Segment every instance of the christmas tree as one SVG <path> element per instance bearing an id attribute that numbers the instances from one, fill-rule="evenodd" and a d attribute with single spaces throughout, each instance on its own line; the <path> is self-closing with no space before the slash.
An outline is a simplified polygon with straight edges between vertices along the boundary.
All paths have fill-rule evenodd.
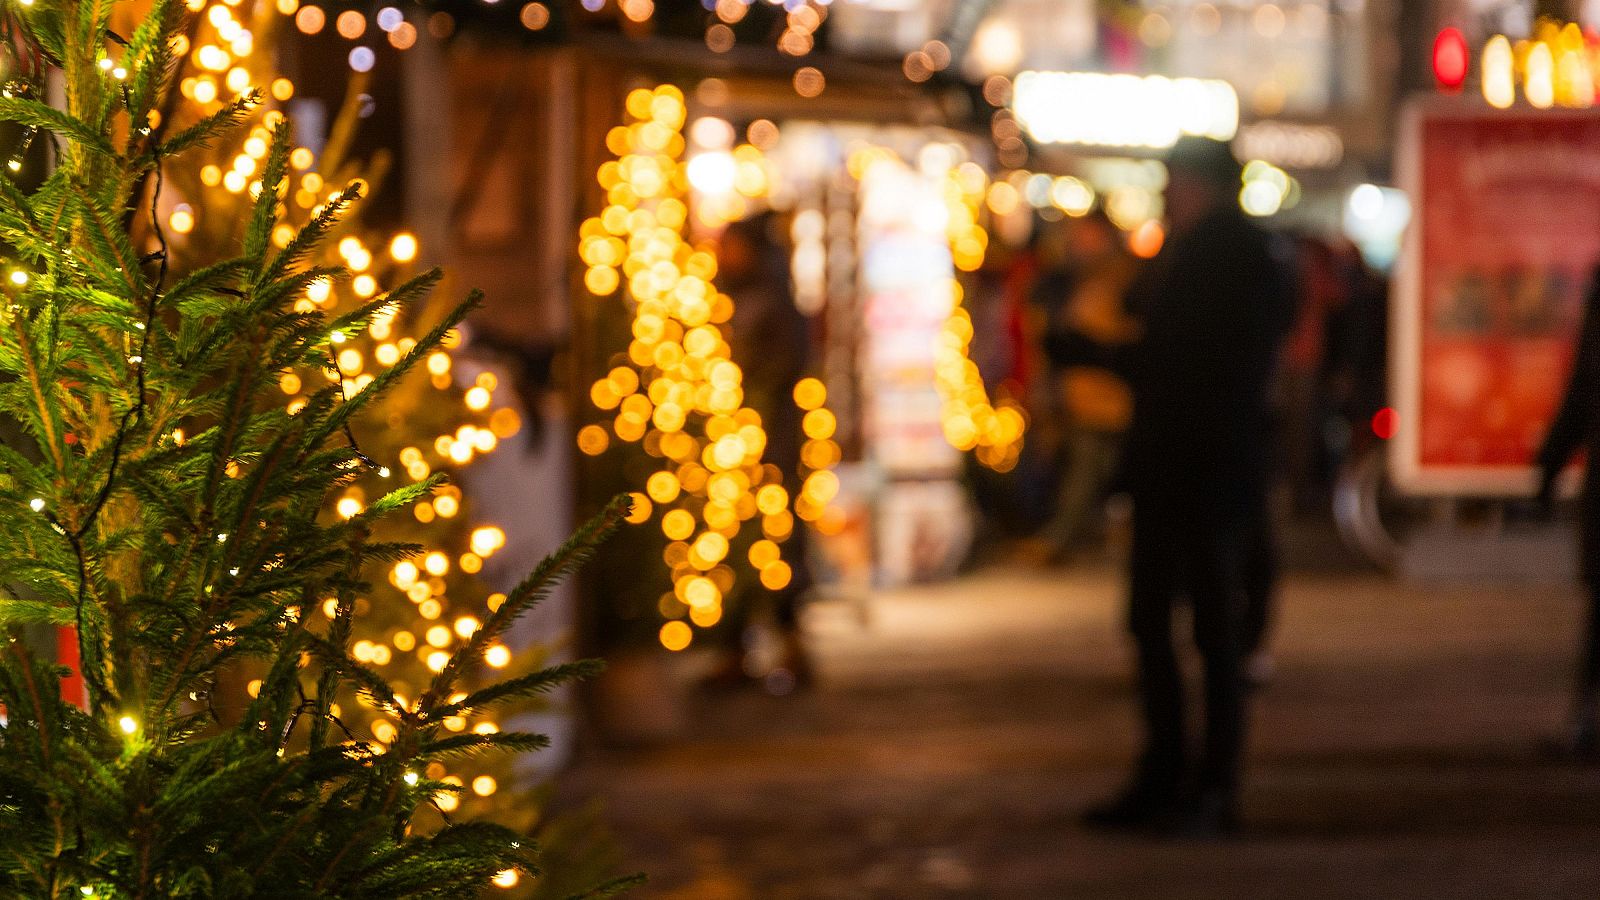
<path id="1" fill-rule="evenodd" d="M 294 146 L 282 116 L 266 117 L 267 142 L 235 255 L 180 277 L 173 275 L 160 207 L 165 174 L 246 116 L 261 98 L 250 90 L 186 128 L 164 128 L 160 113 L 181 46 L 184 4 L 162 0 L 125 36 L 112 31 L 110 0 L 21 0 L 4 21 L 7 81 L 0 95 L 0 119 L 21 127 L 8 170 L 18 174 L 35 137 L 52 151 L 44 178 L 0 178 L 0 241 L 8 247 L 0 328 L 0 412 L 20 426 L 1 448 L 0 503 L 11 525 L 0 540 L 0 625 L 8 630 L 0 661 L 0 895 L 45 897 L 462 896 L 515 872 L 537 873 L 536 848 L 512 830 L 483 822 L 417 817 L 462 787 L 429 776 L 431 764 L 488 751 L 531 751 L 543 744 L 537 734 L 451 730 L 446 722 L 539 693 L 597 668 L 584 662 L 481 683 L 486 653 L 520 615 L 590 554 L 623 512 L 616 504 L 581 530 L 484 616 L 410 699 L 352 649 L 369 572 L 407 559 L 417 547 L 373 536 L 384 516 L 428 499 L 442 482 L 433 474 L 328 515 L 357 480 L 402 481 L 360 446 L 360 415 L 439 349 L 476 300 L 469 298 L 365 383 L 337 376 L 288 407 L 280 384 L 292 371 L 338 370 L 338 348 L 383 316 L 406 316 L 440 280 L 424 272 L 338 317 L 303 302 L 315 289 L 351 277 L 348 268 L 315 263 L 328 236 L 362 195 L 359 183 L 337 190 L 286 240 L 278 241 Z M 39 658 L 17 631 L 32 624 L 75 625 L 86 697 L 82 709 L 61 695 L 63 669 Z M 251 662 L 264 673 L 241 717 L 229 722 L 211 703 L 218 684 Z M 363 702 L 391 721 L 391 741 L 367 741 L 347 729 L 342 713 Z M 45 83 L 60 84 L 60 103 L 44 102 Z"/>
<path id="2" fill-rule="evenodd" d="M 188 4 L 197 13 L 177 48 L 181 63 L 167 115 L 172 127 L 188 125 L 222 108 L 237 91 L 263 84 L 266 97 L 239 127 L 197 151 L 169 177 L 163 209 L 176 271 L 196 269 L 231 257 L 270 140 L 270 123 L 299 91 L 279 63 L 296 9 L 293 3 L 257 4 L 254 9 L 218 0 Z M 403 694 L 418 691 L 499 600 L 476 577 L 507 537 L 498 525 L 474 518 L 471 499 L 453 482 L 378 526 L 378 537 L 422 546 L 416 558 L 397 561 L 370 591 L 353 631 L 352 655 L 384 673 Z M 398 476 L 421 482 L 439 471 L 451 476 L 522 428 L 516 408 L 495 402 L 502 386 L 492 371 L 462 381 L 454 361 L 455 342 L 450 338 L 427 357 L 428 378 L 406 379 L 372 403 L 369 415 L 387 426 L 366 431 L 362 451 Z M 291 175 L 272 242 L 283 247 L 346 183 L 359 179 L 371 193 L 381 189 L 389 166 L 387 153 L 361 157 L 350 152 L 370 107 L 371 70 L 353 71 L 325 135 L 301 134 L 289 155 Z M 415 271 L 422 249 L 414 233 L 371 228 L 356 209 L 334 225 L 314 261 L 350 270 L 352 278 L 316 281 L 296 303 L 304 311 L 319 310 L 335 316 L 354 311 Z M 437 323 L 444 310 L 419 304 L 408 310 L 381 313 L 338 345 L 336 372 L 325 365 L 292 369 L 279 379 L 283 404 L 295 410 L 332 379 L 344 381 L 348 393 L 362 389 Z M 500 788 L 513 780 L 508 758 L 496 754 L 436 766 L 431 775 L 472 788 L 460 797 L 438 797 L 440 810 L 491 816 L 501 822 L 531 825 L 539 806 Z M 333 513 L 354 513 L 387 482 L 369 471 L 328 499 Z M 382 711 L 358 705 L 344 719 L 353 731 L 389 742 L 396 730 Z M 452 730 L 499 728 L 501 717 L 459 716 L 445 723 Z M 485 656 L 492 667 L 517 665 L 512 645 L 493 644 Z M 231 687 L 235 704 L 258 686 L 253 677 Z M 394 29 L 405 20 L 384 16 L 381 26 Z"/>

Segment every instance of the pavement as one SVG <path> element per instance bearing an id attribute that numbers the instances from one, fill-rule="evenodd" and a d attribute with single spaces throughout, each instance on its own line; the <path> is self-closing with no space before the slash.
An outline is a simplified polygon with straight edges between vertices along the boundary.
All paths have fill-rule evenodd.
<path id="1" fill-rule="evenodd" d="M 677 900 L 850 900 L 856 898 L 1594 898 L 1600 895 L 1600 770 L 1553 761 L 1540 748 L 1563 724 L 1581 610 L 1577 590 L 1560 585 L 1406 584 L 1350 568 L 1292 572 L 1285 580 L 1276 639 L 1277 675 L 1255 704 L 1242 836 L 1223 843 L 1173 842 L 1090 833 L 1077 824 L 1081 810 L 1118 788 L 1136 743 L 1128 651 L 1120 627 L 1120 577 L 1109 563 L 1056 569 L 987 568 L 951 582 L 817 604 L 806 621 L 821 676 L 814 689 L 778 699 L 744 690 L 692 696 L 684 737 L 649 749 L 590 751 L 566 780 L 566 790 L 603 800 L 606 820 L 651 885 L 631 896 Z"/>

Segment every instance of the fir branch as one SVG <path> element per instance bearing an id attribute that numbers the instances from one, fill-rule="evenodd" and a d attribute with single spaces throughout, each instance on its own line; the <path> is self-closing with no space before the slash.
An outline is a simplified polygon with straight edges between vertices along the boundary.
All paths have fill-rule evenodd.
<path id="1" fill-rule="evenodd" d="M 300 262 L 321 243 L 349 209 L 362 197 L 363 188 L 358 182 L 349 185 L 324 204 L 321 211 L 296 233 L 289 243 L 274 259 L 272 263 L 259 272 L 253 286 L 258 292 L 265 286 L 282 278 L 290 268 Z"/>
<path id="2" fill-rule="evenodd" d="M 81 539 L 93 525 L 111 493 L 115 484 L 124 444 L 131 430 L 143 424 L 147 396 L 146 371 L 146 356 L 149 352 L 150 336 L 153 330 L 161 291 L 168 270 L 168 247 L 165 233 L 160 224 L 158 211 L 163 182 L 162 170 L 158 164 L 155 170 L 156 179 L 149 206 L 150 223 L 159 243 L 159 268 L 157 276 L 150 288 L 143 321 L 137 327 L 141 333 L 139 353 L 133 363 L 136 385 L 136 400 L 123 415 L 114 436 L 105 481 L 92 506 L 77 528 L 76 537 Z"/>
<path id="3" fill-rule="evenodd" d="M 435 720 L 474 713 L 511 700 L 534 698 L 565 684 L 595 677 L 605 670 L 604 662 L 597 660 L 581 660 L 548 668 L 519 677 L 498 682 L 470 693 L 461 700 L 436 708 L 430 714 L 430 719 Z"/>
<path id="4" fill-rule="evenodd" d="M 68 113 L 39 101 L 20 97 L 0 97 L 0 121 L 11 121 L 23 125 L 46 129 L 67 138 L 78 145 L 112 161 L 120 161 L 120 157 L 101 131 L 90 124 Z"/>
<path id="5" fill-rule="evenodd" d="M 11 598 L 0 601 L 0 627 L 8 627 L 18 625 L 51 625 L 56 626 L 73 624 L 76 618 L 72 608 L 45 601 Z"/>
<path id="6" fill-rule="evenodd" d="M 333 640 L 307 635 L 307 644 L 330 671 L 347 677 L 354 683 L 359 691 L 368 696 L 382 708 L 390 711 L 397 716 L 405 718 L 411 715 L 396 699 L 394 690 L 387 680 L 370 668 L 356 661 Z"/>
<path id="7" fill-rule="evenodd" d="M 148 123 L 150 113 L 167 87 L 177 63 L 173 43 L 169 38 L 180 26 L 185 10 L 183 0 L 155 0 L 150 12 L 134 31 L 127 44 L 125 64 L 131 73 L 126 94 L 130 119 L 135 123 Z M 140 128 L 131 128 L 126 152 L 131 156 L 140 137 Z M 144 138 L 153 139 L 147 130 Z"/>
<path id="8" fill-rule="evenodd" d="M 415 366 L 442 343 L 446 334 L 463 320 L 469 312 L 481 304 L 481 292 L 472 292 L 466 301 L 459 305 L 392 366 L 378 375 L 365 387 L 352 396 L 346 398 L 322 424 L 322 436 L 330 435 L 337 431 L 344 431 L 355 414 L 371 402 L 391 388 Z M 336 362 L 332 370 L 338 373 Z"/>
<path id="9" fill-rule="evenodd" d="M 242 122 L 263 100 L 261 92 L 255 88 L 224 104 L 220 109 L 162 142 L 154 152 L 157 158 L 174 156 L 196 147 L 207 146 L 212 139 Z"/>
<path id="10" fill-rule="evenodd" d="M 496 732 L 487 734 L 468 733 L 452 735 L 421 744 L 417 756 L 423 759 L 435 759 L 457 757 L 469 757 L 492 751 L 516 753 L 532 752 L 549 747 L 549 738 L 544 735 L 522 732 Z"/>
<path id="11" fill-rule="evenodd" d="M 290 150 L 290 130 L 287 122 L 281 122 L 272 130 L 270 147 L 260 181 L 262 189 L 256 198 L 244 241 L 243 256 L 250 261 L 253 268 L 259 270 L 270 242 L 272 232 L 277 220 L 276 209 L 281 199 L 287 173 Z"/>
<path id="12" fill-rule="evenodd" d="M 445 481 L 443 473 L 434 473 L 425 479 L 390 491 L 368 505 L 361 515 L 364 519 L 375 520 L 385 517 L 391 513 L 410 506 L 429 495 Z"/>
<path id="13" fill-rule="evenodd" d="M 511 591 L 501 605 L 461 648 L 456 651 L 432 681 L 419 704 L 419 714 L 428 717 L 460 676 L 476 668 L 481 663 L 487 647 L 505 632 L 516 619 L 543 599 L 557 583 L 593 556 L 598 546 L 606 540 L 624 518 L 632 502 L 625 494 L 616 498 L 600 513 L 586 523 L 554 553 L 544 559 L 527 578 Z"/>

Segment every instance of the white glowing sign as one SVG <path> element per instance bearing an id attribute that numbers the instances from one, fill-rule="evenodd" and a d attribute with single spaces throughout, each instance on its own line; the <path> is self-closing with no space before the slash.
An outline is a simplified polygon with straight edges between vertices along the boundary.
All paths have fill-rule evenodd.
<path id="1" fill-rule="evenodd" d="M 1323 169 L 1334 168 L 1342 161 L 1344 149 L 1339 133 L 1333 127 L 1269 121 L 1242 126 L 1234 143 L 1235 152 L 1241 159 L 1261 159 L 1283 167 L 1305 169 Z"/>
<path id="2" fill-rule="evenodd" d="M 1205 136 L 1221 140 L 1231 139 L 1237 131 L 1239 116 L 1238 97 L 1229 83 L 1218 80 L 1080 72 L 1051 72 L 1029 71 L 1018 74 L 1013 91 L 1013 112 L 1035 140 L 1044 143 L 1064 143 L 1161 149 L 1170 147 L 1183 135 Z"/>

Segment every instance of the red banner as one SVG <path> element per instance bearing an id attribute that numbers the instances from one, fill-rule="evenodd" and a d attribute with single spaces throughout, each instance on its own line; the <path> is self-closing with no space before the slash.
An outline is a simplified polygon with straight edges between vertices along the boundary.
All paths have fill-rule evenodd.
<path id="1" fill-rule="evenodd" d="M 70 674 L 63 678 L 60 687 L 62 698 L 81 707 L 86 705 L 87 700 L 85 687 L 82 675 L 77 629 L 71 626 L 57 627 L 57 638 L 56 659 L 58 663 L 70 669 Z"/>
<path id="2" fill-rule="evenodd" d="M 1395 478 L 1401 487 L 1418 492 L 1485 495 L 1525 493 L 1533 486 L 1529 465 L 1565 387 L 1584 296 L 1600 254 L 1600 113 L 1526 110 L 1501 111 L 1468 104 L 1430 105 L 1413 112 L 1406 139 L 1407 186 L 1415 211 L 1406 246 L 1392 332 L 1399 431 L 1392 446 Z"/>

